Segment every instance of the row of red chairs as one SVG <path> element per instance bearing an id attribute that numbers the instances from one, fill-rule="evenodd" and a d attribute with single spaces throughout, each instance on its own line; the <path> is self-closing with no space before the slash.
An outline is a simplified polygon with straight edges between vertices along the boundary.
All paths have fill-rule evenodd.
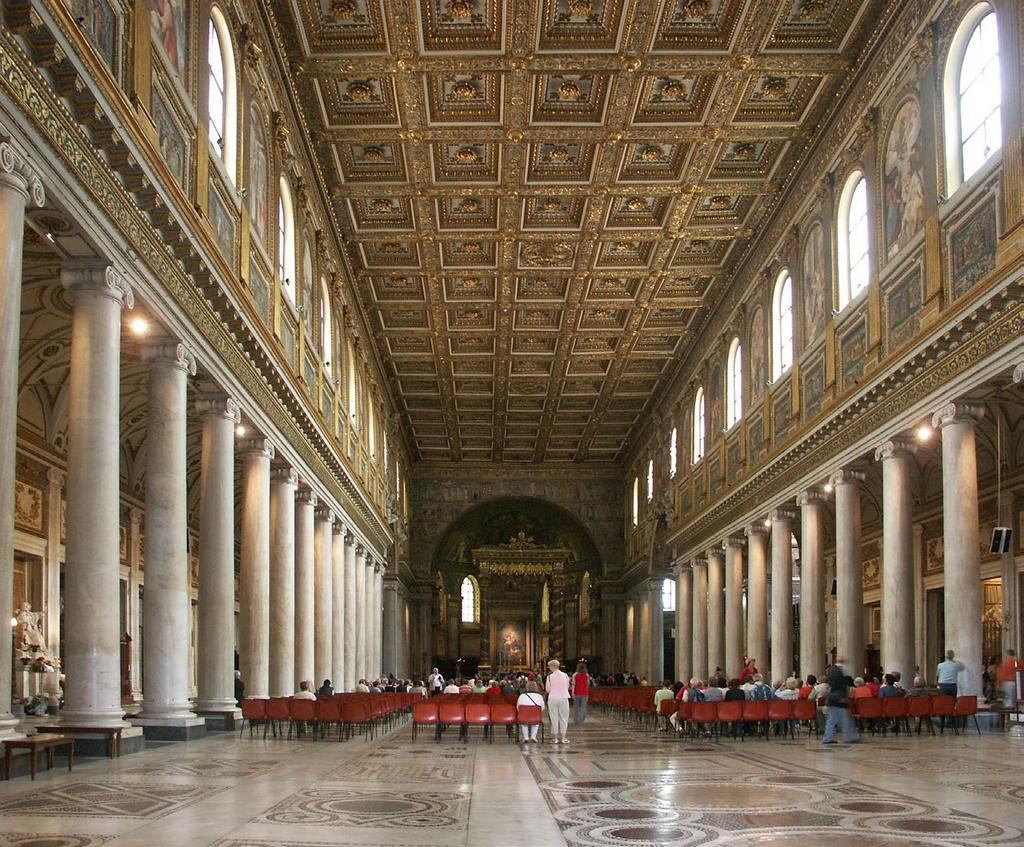
<path id="1" fill-rule="evenodd" d="M 926 724 L 933 736 L 935 731 L 930 718 L 940 718 L 940 733 L 944 732 L 947 717 L 954 732 L 958 734 L 960 723 L 966 728 L 968 718 L 972 718 L 979 735 L 981 730 L 977 720 L 977 697 L 973 695 L 922 695 L 905 697 L 861 698 L 852 699 L 850 707 L 853 716 L 861 721 L 869 721 L 872 732 L 877 726 L 885 733 L 891 720 L 894 728 L 904 727 L 909 735 L 909 718 L 917 718 L 916 732 L 920 734 L 922 723 Z"/>
<path id="2" fill-rule="evenodd" d="M 468 740 L 468 731 L 471 726 L 482 726 L 483 736 L 493 743 L 493 727 L 504 726 L 509 740 L 514 740 L 516 726 L 539 726 L 541 740 L 543 740 L 542 708 L 538 706 L 518 706 L 503 702 L 481 703 L 450 701 L 438 697 L 431 700 L 414 703 L 412 709 L 412 737 L 415 741 L 419 726 L 433 726 L 435 730 L 435 740 L 440 741 L 444 729 L 455 726 L 459 727 L 460 740 Z"/>
<path id="3" fill-rule="evenodd" d="M 311 736 L 325 738 L 336 729 L 338 740 L 349 739 L 358 731 L 362 731 L 368 740 L 376 735 L 377 729 L 393 727 L 420 697 L 415 694 L 393 693 L 383 694 L 325 697 L 312 700 L 287 697 L 247 698 L 242 701 L 241 735 L 248 721 L 251 738 L 256 726 L 262 726 L 265 740 L 268 730 L 276 737 L 284 734 L 285 724 L 289 738 L 295 733 L 302 736 L 309 727 Z"/>

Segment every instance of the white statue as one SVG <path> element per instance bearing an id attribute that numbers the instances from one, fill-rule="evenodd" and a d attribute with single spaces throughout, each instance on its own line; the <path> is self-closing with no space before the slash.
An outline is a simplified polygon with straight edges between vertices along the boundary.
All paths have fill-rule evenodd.
<path id="1" fill-rule="evenodd" d="M 43 613 L 32 611 L 30 605 L 27 601 L 23 601 L 16 616 L 17 623 L 16 634 L 16 647 L 24 653 L 49 655 L 45 638 L 42 632 L 42 625 Z"/>

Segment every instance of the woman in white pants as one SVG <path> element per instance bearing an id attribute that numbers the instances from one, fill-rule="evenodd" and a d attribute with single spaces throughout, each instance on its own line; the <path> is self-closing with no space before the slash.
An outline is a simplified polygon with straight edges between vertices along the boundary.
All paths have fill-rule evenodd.
<path id="1" fill-rule="evenodd" d="M 559 669 L 561 664 L 555 659 L 548 662 L 549 674 L 545 683 L 548 700 L 548 710 L 552 735 L 554 743 L 568 744 L 567 731 L 569 717 L 570 689 L 571 682 L 569 676 Z"/>
<path id="2" fill-rule="evenodd" d="M 525 705 L 530 706 L 539 706 L 543 712 L 545 706 L 544 702 L 544 698 L 537 683 L 533 681 L 527 683 L 525 692 L 519 695 L 516 704 L 517 708 Z M 520 725 L 523 743 L 536 742 L 538 741 L 537 735 L 540 727 L 540 723 L 529 725 Z"/>

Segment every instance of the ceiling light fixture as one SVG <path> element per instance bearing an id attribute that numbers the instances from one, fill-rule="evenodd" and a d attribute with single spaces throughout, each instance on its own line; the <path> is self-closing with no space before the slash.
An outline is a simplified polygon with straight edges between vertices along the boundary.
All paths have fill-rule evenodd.
<path id="1" fill-rule="evenodd" d="M 916 431 L 916 437 L 919 442 L 926 442 L 930 440 L 933 434 L 933 429 L 927 425 L 921 425 Z"/>
<path id="2" fill-rule="evenodd" d="M 143 336 L 147 334 L 149 330 L 149 323 L 143 316 L 134 316 L 129 321 L 129 327 L 132 333 L 137 336 Z"/>
<path id="3" fill-rule="evenodd" d="M 246 426 L 240 424 L 236 426 L 235 432 L 236 436 L 240 438 L 245 436 L 247 432 Z"/>

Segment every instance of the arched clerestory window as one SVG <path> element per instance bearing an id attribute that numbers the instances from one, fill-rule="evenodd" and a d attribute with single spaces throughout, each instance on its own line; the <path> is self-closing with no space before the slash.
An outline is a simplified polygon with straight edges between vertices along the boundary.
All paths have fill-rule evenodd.
<path id="1" fill-rule="evenodd" d="M 320 286 L 319 315 L 320 331 L 320 354 L 324 370 L 328 377 L 333 375 L 334 344 L 333 321 L 329 288 L 325 279 L 321 277 Z"/>
<path id="2" fill-rule="evenodd" d="M 988 2 L 981 2 L 972 7 L 962 21 L 951 41 L 943 78 L 945 138 L 948 188 L 950 194 L 980 170 L 987 160 L 1001 148 L 1001 80 L 996 12 Z"/>
<path id="3" fill-rule="evenodd" d="M 673 612 L 676 611 L 676 584 L 674 579 L 667 578 L 663 580 L 662 589 L 662 607 L 663 611 Z"/>
<path id="4" fill-rule="evenodd" d="M 678 468 L 678 428 L 674 426 L 671 431 L 669 445 L 669 473 L 672 478 L 676 476 Z"/>
<path id="5" fill-rule="evenodd" d="M 236 178 L 237 132 L 237 104 L 236 71 L 231 36 L 223 13 L 219 7 L 213 6 L 210 11 L 208 35 L 208 128 L 209 141 L 217 159 L 221 161 L 230 181 L 234 185 Z"/>
<path id="6" fill-rule="evenodd" d="M 704 457 L 705 439 L 705 397 L 703 387 L 699 387 L 695 395 L 692 436 L 692 452 L 694 465 Z"/>
<path id="7" fill-rule="evenodd" d="M 289 182 L 283 174 L 279 180 L 278 225 L 277 230 L 277 273 L 282 292 L 293 308 L 296 304 L 295 270 L 296 266 L 295 251 L 295 226 L 293 202 Z"/>
<path id="8" fill-rule="evenodd" d="M 647 467 L 647 475 L 646 480 L 647 484 L 646 491 L 646 498 L 649 503 L 654 499 L 654 464 L 653 459 L 649 459 Z"/>
<path id="9" fill-rule="evenodd" d="M 845 183 L 840 199 L 837 223 L 838 287 L 840 311 L 844 308 L 863 291 L 868 287 L 870 277 L 869 256 L 870 250 L 867 193 L 867 183 L 863 173 L 857 170 L 850 174 Z"/>
<path id="10" fill-rule="evenodd" d="M 479 623 L 480 608 L 479 587 L 475 578 L 471 575 L 467 575 L 462 582 L 461 587 L 461 623 Z"/>
<path id="11" fill-rule="evenodd" d="M 772 380 L 777 380 L 792 367 L 794 354 L 794 332 L 793 287 L 792 279 L 788 270 L 783 270 L 777 278 L 773 292 L 772 309 Z"/>
<path id="12" fill-rule="evenodd" d="M 633 527 L 638 526 L 639 510 L 639 481 L 638 477 L 634 477 L 632 487 L 631 510 L 631 522 Z"/>
<path id="13" fill-rule="evenodd" d="M 743 383 L 742 360 L 742 349 L 739 338 L 735 337 L 731 343 L 728 355 L 726 377 L 726 428 L 729 429 L 739 421 L 743 413 Z"/>

